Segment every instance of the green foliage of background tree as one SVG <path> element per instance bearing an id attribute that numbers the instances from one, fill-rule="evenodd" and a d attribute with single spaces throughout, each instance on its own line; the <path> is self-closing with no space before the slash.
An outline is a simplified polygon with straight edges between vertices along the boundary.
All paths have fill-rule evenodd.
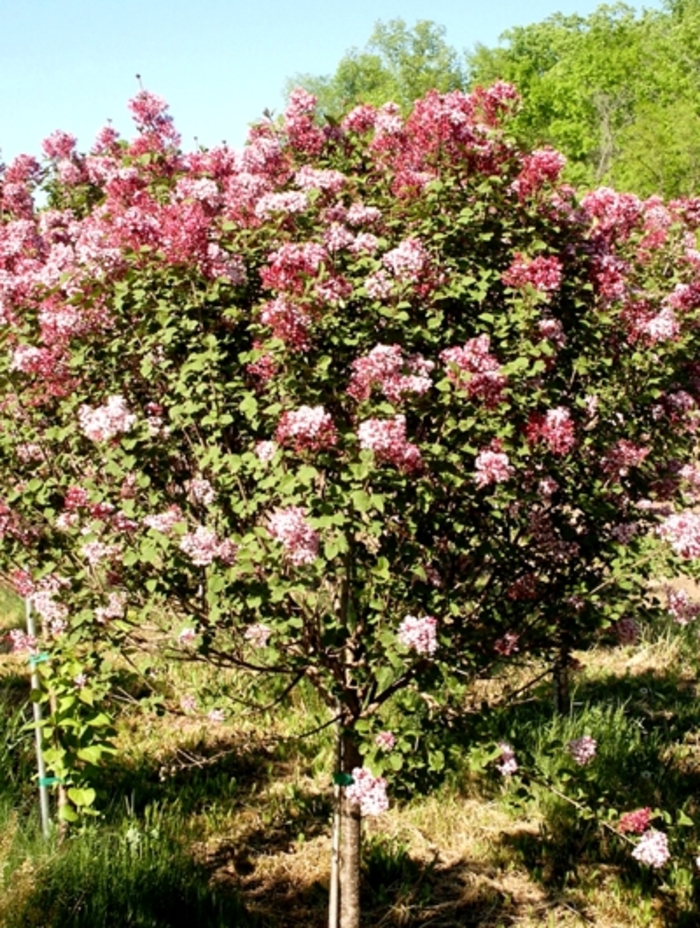
<path id="1" fill-rule="evenodd" d="M 697 190 L 700 137 L 700 7 L 695 0 L 669 4 L 664 12 L 646 11 L 640 14 L 623 4 L 601 7 L 588 17 L 555 15 L 540 23 L 508 30 L 502 37 L 504 45 L 491 49 L 479 45 L 468 57 L 471 84 L 488 83 L 497 78 L 513 81 L 524 97 L 524 106 L 515 124 L 528 144 L 553 144 L 568 157 L 567 178 L 575 184 L 590 187 L 603 182 L 647 196 L 656 193 L 669 197 L 690 194 Z"/>
<path id="2" fill-rule="evenodd" d="M 445 42 L 445 28 L 427 20 L 420 20 L 410 29 L 403 19 L 397 18 L 385 23 L 378 21 L 364 49 L 353 48 L 344 55 L 332 76 L 297 75 L 287 82 L 287 93 L 299 85 L 316 96 L 320 113 L 338 117 L 355 105 L 361 103 L 380 105 L 388 101 L 397 103 L 405 114 L 409 111 L 414 101 L 431 89 L 445 91 L 466 88 L 466 72 L 457 52 Z"/>

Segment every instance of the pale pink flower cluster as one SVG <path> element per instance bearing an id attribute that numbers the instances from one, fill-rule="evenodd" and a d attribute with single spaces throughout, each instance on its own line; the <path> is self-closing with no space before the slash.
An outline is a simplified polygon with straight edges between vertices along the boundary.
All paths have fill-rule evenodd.
<path id="1" fill-rule="evenodd" d="M 69 585 L 65 579 L 52 575 L 42 578 L 38 585 L 28 597 L 28 601 L 32 607 L 54 634 L 58 634 L 64 630 L 67 625 L 67 619 L 69 612 L 68 606 L 56 599 L 64 587 Z"/>
<path id="2" fill-rule="evenodd" d="M 81 406 L 78 414 L 81 430 L 89 439 L 99 442 L 107 441 L 131 430 L 136 422 L 136 416 L 130 412 L 123 397 L 117 395 L 109 397 L 106 404 L 96 408 L 85 405 Z"/>
<path id="3" fill-rule="evenodd" d="M 508 455 L 504 452 L 488 449 L 484 449 L 477 454 L 475 465 L 476 465 L 475 482 L 479 488 L 495 483 L 507 481 L 514 474 L 514 469 L 510 464 Z"/>
<path id="4" fill-rule="evenodd" d="M 103 624 L 110 619 L 122 617 L 125 611 L 127 598 L 125 593 L 121 592 L 112 592 L 108 595 L 107 606 L 98 607 L 94 610 L 96 621 Z"/>
<path id="5" fill-rule="evenodd" d="M 331 253 L 336 253 L 355 244 L 355 235 L 341 223 L 334 222 L 325 228 L 324 233 L 324 243 L 327 249 Z"/>
<path id="6" fill-rule="evenodd" d="M 520 289 L 530 286 L 546 294 L 550 294 L 560 288 L 562 280 L 562 264 L 555 256 L 546 257 L 541 255 L 529 260 L 518 252 L 509 268 L 502 275 L 502 280 L 505 286 Z"/>
<path id="7" fill-rule="evenodd" d="M 411 473 L 420 470 L 423 464 L 419 448 L 406 440 L 406 416 L 398 415 L 390 420 L 369 419 L 361 423 L 358 429 L 359 444 L 362 449 L 372 451 L 378 463 L 390 463 L 406 473 Z"/>
<path id="8" fill-rule="evenodd" d="M 515 755 L 514 750 L 511 745 L 505 742 L 499 742 L 498 746 L 501 752 L 499 756 L 496 768 L 504 777 L 511 776 L 516 773 L 519 768 Z"/>
<path id="9" fill-rule="evenodd" d="M 278 448 L 277 442 L 268 440 L 257 442 L 254 447 L 254 453 L 259 460 L 264 463 L 268 463 L 274 456 Z"/>
<path id="10" fill-rule="evenodd" d="M 194 478 L 186 482 L 185 486 L 191 499 L 195 502 L 207 506 L 213 502 L 216 496 L 215 490 L 209 481 L 203 478 Z"/>
<path id="11" fill-rule="evenodd" d="M 399 625 L 397 636 L 401 644 L 421 655 L 433 655 L 438 648 L 437 633 L 437 620 L 433 617 L 428 616 L 418 617 L 408 615 Z"/>
<path id="12" fill-rule="evenodd" d="M 341 172 L 333 169 L 317 169 L 305 164 L 295 173 L 294 182 L 301 190 L 324 190 L 334 193 L 339 192 L 345 184 L 347 179 Z"/>
<path id="13" fill-rule="evenodd" d="M 465 390 L 470 397 L 482 398 L 490 405 L 496 405 L 501 399 L 503 390 L 507 383 L 507 379 L 500 371 L 500 365 L 496 358 L 490 354 L 490 340 L 488 335 L 481 335 L 467 341 L 463 347 L 454 347 L 443 350 L 439 356 L 446 366 L 448 378 L 458 387 Z"/>
<path id="14" fill-rule="evenodd" d="M 197 705 L 197 700 L 192 694 L 186 694 L 181 697 L 180 702 L 181 709 L 185 712 L 192 712 L 196 711 Z"/>
<path id="15" fill-rule="evenodd" d="M 97 566 L 100 562 L 114 558 L 120 551 L 119 546 L 107 544 L 98 540 L 92 540 L 84 544 L 80 550 L 82 555 L 88 562 L 92 566 Z"/>
<path id="16" fill-rule="evenodd" d="M 655 829 L 651 829 L 642 836 L 631 855 L 641 863 L 657 869 L 662 867 L 667 863 L 670 858 L 670 852 L 668 846 L 668 840 L 666 834 Z"/>
<path id="17" fill-rule="evenodd" d="M 526 432 L 527 438 L 529 442 L 543 441 L 554 454 L 562 455 L 568 453 L 575 444 L 575 433 L 570 411 L 564 407 L 558 407 L 550 410 L 545 414 L 533 414 L 530 418 Z"/>
<path id="18" fill-rule="evenodd" d="M 597 741 L 591 737 L 586 735 L 571 741 L 567 744 L 567 749 L 578 766 L 584 766 L 588 764 L 595 758 L 597 750 Z"/>
<path id="19" fill-rule="evenodd" d="M 235 557 L 237 547 L 228 539 L 221 541 L 213 530 L 200 525 L 192 532 L 184 534 L 180 541 L 179 547 L 190 559 L 195 566 L 206 566 L 212 563 L 216 558 L 226 563 L 231 563 Z"/>
<path id="20" fill-rule="evenodd" d="M 398 279 L 405 282 L 418 282 L 429 267 L 430 263 L 429 254 L 421 242 L 413 237 L 403 241 L 395 248 L 383 255 L 382 262 L 392 273 Z"/>
<path id="21" fill-rule="evenodd" d="M 170 534 L 176 524 L 184 522 L 184 518 L 179 506 L 172 504 L 165 512 L 144 517 L 143 523 L 146 527 L 160 532 L 166 535 Z"/>
<path id="22" fill-rule="evenodd" d="M 348 209 L 345 217 L 348 224 L 354 227 L 376 224 L 382 217 L 381 210 L 373 206 L 368 206 L 360 202 L 354 202 Z"/>
<path id="23" fill-rule="evenodd" d="M 9 633 L 9 637 L 12 643 L 12 650 L 16 653 L 27 653 L 31 655 L 38 653 L 38 645 L 36 637 L 25 632 L 19 629 L 12 629 Z"/>
<path id="24" fill-rule="evenodd" d="M 382 777 L 376 777 L 365 767 L 352 769 L 353 782 L 345 788 L 345 794 L 349 802 L 359 805 L 362 816 L 378 816 L 389 809 L 389 803 L 387 793 L 387 781 Z"/>
<path id="25" fill-rule="evenodd" d="M 357 358 L 352 364 L 352 373 L 347 391 L 350 396 L 359 401 L 369 400 L 373 386 L 378 386 L 389 401 L 397 404 L 408 393 L 424 394 L 432 385 L 429 375 L 435 364 L 419 355 L 404 358 L 403 351 L 399 345 L 386 345 L 378 344 L 367 355 Z"/>
<path id="26" fill-rule="evenodd" d="M 262 648 L 266 647 L 272 632 L 269 626 L 262 623 L 255 623 L 247 628 L 244 634 L 244 638 L 257 648 Z"/>
<path id="27" fill-rule="evenodd" d="M 187 627 L 180 631 L 178 638 L 178 643 L 181 645 L 186 647 L 192 645 L 196 638 L 196 632 L 193 628 Z"/>
<path id="28" fill-rule="evenodd" d="M 267 524 L 268 530 L 272 536 L 283 545 L 288 560 L 295 565 L 302 565 L 311 563 L 317 558 L 319 546 L 319 535 L 309 524 L 306 519 L 306 510 L 302 507 L 292 506 L 276 510 L 268 517 Z"/>
<path id="29" fill-rule="evenodd" d="M 393 285 L 392 280 L 385 270 L 380 269 L 366 279 L 365 286 L 367 293 L 372 299 L 380 301 L 385 300 L 393 293 Z"/>
<path id="30" fill-rule="evenodd" d="M 676 554 L 685 559 L 692 559 L 700 557 L 700 514 L 688 511 L 670 515 L 658 528 L 658 533 L 660 537 L 669 543 Z"/>
<path id="31" fill-rule="evenodd" d="M 182 176 L 176 183 L 174 193 L 175 199 L 182 200 L 188 199 L 200 201 L 213 209 L 218 206 L 221 200 L 221 195 L 218 186 L 215 181 L 210 178 L 202 177 L 194 178 L 190 176 Z"/>
<path id="32" fill-rule="evenodd" d="M 668 611 L 677 623 L 683 626 L 696 619 L 700 613 L 700 602 L 693 602 L 686 591 L 679 589 L 673 589 L 669 587 L 666 592 L 667 596 Z"/>
<path id="33" fill-rule="evenodd" d="M 298 191 L 286 191 L 284 192 L 273 192 L 264 194 L 257 202 L 254 210 L 257 217 L 261 219 L 268 218 L 276 213 L 291 214 L 304 212 L 309 207 L 309 202 L 305 193 Z"/>
<path id="34" fill-rule="evenodd" d="M 224 710 L 218 708 L 214 708 L 208 712 L 207 717 L 210 722 L 215 723 L 220 723 L 224 722 L 226 717 Z"/>
<path id="35" fill-rule="evenodd" d="M 396 736 L 390 731 L 385 730 L 378 733 L 375 737 L 374 741 L 376 746 L 385 751 L 392 751 L 397 742 Z"/>
<path id="36" fill-rule="evenodd" d="M 337 441 L 337 432 L 331 416 L 322 406 L 311 407 L 304 405 L 295 410 L 285 411 L 278 424 L 275 435 L 275 439 L 280 445 L 290 447 L 296 451 L 309 450 L 315 451 L 334 446 Z"/>
<path id="37" fill-rule="evenodd" d="M 660 342 L 672 340 L 677 338 L 680 332 L 680 326 L 675 314 L 671 308 L 665 307 L 658 313 L 640 324 L 637 328 L 639 334 L 646 337 L 647 341 L 652 344 Z"/>
<path id="38" fill-rule="evenodd" d="M 562 348 L 566 344 L 567 340 L 561 321 L 555 318 L 549 317 L 541 319 L 538 323 L 538 328 L 540 335 L 558 349 Z"/>

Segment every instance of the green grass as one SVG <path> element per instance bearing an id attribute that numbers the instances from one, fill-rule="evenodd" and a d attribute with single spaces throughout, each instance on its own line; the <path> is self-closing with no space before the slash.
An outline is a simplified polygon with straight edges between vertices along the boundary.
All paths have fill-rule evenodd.
<path id="1" fill-rule="evenodd" d="M 366 924 L 392 928 L 429 925 L 442 928 L 595 924 L 604 928 L 700 925 L 695 858 L 700 851 L 700 713 L 696 630 L 668 628 L 633 649 L 600 649 L 581 658 L 588 666 L 576 676 L 570 713 L 555 715 L 547 680 L 517 702 L 477 719 L 482 738 L 509 741 L 515 746 L 524 776 L 505 782 L 491 766 L 480 772 L 472 770 L 468 733 L 476 727 L 474 714 L 465 718 L 462 750 L 444 783 L 430 798 L 408 795 L 377 822 L 367 822 L 362 898 Z M 100 799 L 102 816 L 60 843 L 42 841 L 37 822 L 33 748 L 23 667 L 8 657 L 0 685 L 0 725 L 5 733 L 0 753 L 0 923 L 7 928 L 143 928 L 188 925 L 322 928 L 326 920 L 332 734 L 321 727 L 327 714 L 312 690 L 301 686 L 290 702 L 260 715 L 232 714 L 230 723 L 215 726 L 202 717 L 163 714 L 136 676 L 121 679 L 128 701 L 120 717 L 120 752 L 104 767 Z M 603 825 L 615 823 L 620 812 L 646 805 L 659 812 L 654 825 L 669 833 L 673 861 L 656 873 L 633 862 L 629 848 Z M 153 679 L 164 704 L 176 706 L 182 688 L 205 686 L 219 703 L 234 682 L 203 668 L 162 666 Z M 599 753 L 591 765 L 578 769 L 565 749 L 568 742 L 585 734 L 596 738 Z"/>

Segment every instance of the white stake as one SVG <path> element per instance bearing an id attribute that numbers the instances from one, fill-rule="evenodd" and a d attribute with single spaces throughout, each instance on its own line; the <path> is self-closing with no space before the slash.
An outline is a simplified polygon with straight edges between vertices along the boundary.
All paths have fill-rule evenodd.
<path id="1" fill-rule="evenodd" d="M 50 832 L 48 788 L 46 784 L 46 770 L 42 750 L 42 735 L 41 730 L 42 710 L 39 702 L 32 700 L 33 711 L 35 726 L 35 737 L 39 783 L 39 791 L 42 832 L 45 838 L 48 838 Z M 27 597 L 25 604 L 26 623 L 28 635 L 36 640 L 36 629 L 29 599 Z M 30 661 L 31 669 L 31 691 L 40 691 L 40 682 L 36 661 Z"/>

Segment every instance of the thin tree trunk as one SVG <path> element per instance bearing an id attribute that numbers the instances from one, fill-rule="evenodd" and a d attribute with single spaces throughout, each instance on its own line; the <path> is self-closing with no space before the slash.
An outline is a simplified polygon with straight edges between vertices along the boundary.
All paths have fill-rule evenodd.
<path id="1" fill-rule="evenodd" d="M 345 786 L 341 789 L 340 812 L 340 928 L 360 928 L 360 875 L 361 853 L 361 813 L 358 805 L 347 800 Z M 351 774 L 354 767 L 360 766 L 361 760 L 352 732 L 344 728 L 341 732 L 342 764 L 342 773 Z"/>
<path id="2" fill-rule="evenodd" d="M 552 672 L 553 676 L 553 699 L 555 711 L 559 714 L 565 714 L 569 712 L 570 708 L 570 653 L 568 647 L 563 645 L 560 649 L 555 659 Z"/>

